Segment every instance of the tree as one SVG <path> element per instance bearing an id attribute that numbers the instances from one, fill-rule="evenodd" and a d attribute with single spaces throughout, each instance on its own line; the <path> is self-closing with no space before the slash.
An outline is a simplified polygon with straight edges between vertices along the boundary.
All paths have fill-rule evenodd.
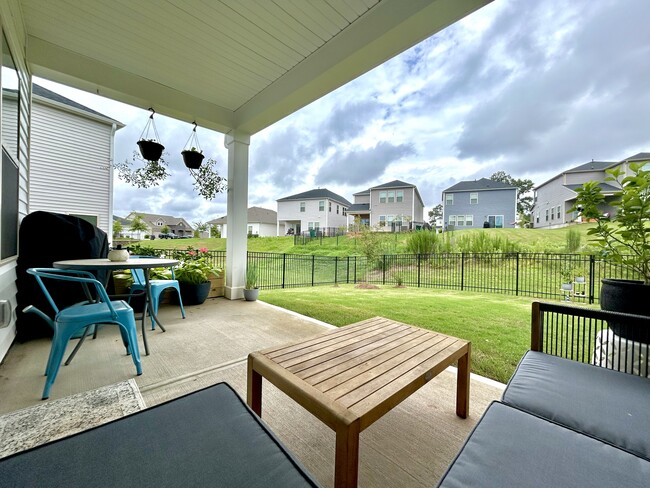
<path id="1" fill-rule="evenodd" d="M 214 238 L 219 238 L 221 237 L 221 233 L 219 227 L 215 224 L 210 227 L 210 236 Z"/>
<path id="2" fill-rule="evenodd" d="M 170 229 L 168 225 L 163 225 L 161 228 L 161 233 L 165 234 L 169 234 L 170 233 Z"/>
<path id="3" fill-rule="evenodd" d="M 113 237 L 118 237 L 123 230 L 123 228 L 122 224 L 119 220 L 115 220 L 113 223 Z"/>
<path id="4" fill-rule="evenodd" d="M 442 219 L 443 217 L 443 204 L 439 204 L 435 206 L 428 212 L 429 220 L 429 224 L 433 227 L 435 227 L 436 221 L 438 219 Z"/>
<path id="5" fill-rule="evenodd" d="M 142 217 L 137 214 L 135 214 L 130 226 L 130 230 L 133 232 L 143 232 L 148 230 L 148 228 L 144 221 L 143 221 Z"/>
<path id="6" fill-rule="evenodd" d="M 515 179 L 503 171 L 499 171 L 490 176 L 491 180 L 505 183 L 517 187 L 518 192 L 517 209 L 517 213 L 523 218 L 521 219 L 530 221 L 530 216 L 533 206 L 533 197 L 531 193 L 534 183 L 529 179 Z"/>

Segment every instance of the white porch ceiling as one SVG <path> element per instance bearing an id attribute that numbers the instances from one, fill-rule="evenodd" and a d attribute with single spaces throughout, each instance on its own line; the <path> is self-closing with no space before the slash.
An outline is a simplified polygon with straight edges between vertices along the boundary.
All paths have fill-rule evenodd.
<path id="1" fill-rule="evenodd" d="M 33 74 L 143 108 L 154 107 L 157 112 L 223 132 L 235 129 L 253 134 L 364 73 L 491 1 L 487 0 L 92 0 L 20 0 L 27 36 L 27 59 Z"/>

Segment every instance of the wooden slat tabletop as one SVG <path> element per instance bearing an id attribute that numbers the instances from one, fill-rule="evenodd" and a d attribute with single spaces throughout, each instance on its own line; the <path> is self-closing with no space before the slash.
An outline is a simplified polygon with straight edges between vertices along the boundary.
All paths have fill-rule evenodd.
<path id="1" fill-rule="evenodd" d="M 400 402 L 467 352 L 467 341 L 379 317 L 377 317 L 325 333 L 300 343 L 260 351 L 258 358 L 274 363 L 289 373 L 285 379 L 297 386 L 309 389 L 314 387 L 335 410 L 345 409 L 361 420 L 361 431 L 367 427 Z"/>

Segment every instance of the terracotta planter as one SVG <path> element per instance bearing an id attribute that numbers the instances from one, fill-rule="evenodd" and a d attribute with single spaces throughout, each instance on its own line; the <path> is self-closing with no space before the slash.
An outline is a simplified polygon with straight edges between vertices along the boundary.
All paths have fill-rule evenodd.
<path id="1" fill-rule="evenodd" d="M 145 140 L 141 140 L 137 142 L 139 147 L 141 155 L 145 160 L 150 161 L 157 161 L 161 158 L 164 146 L 158 142 Z"/>
<path id="2" fill-rule="evenodd" d="M 204 158 L 204 155 L 200 152 L 188 150 L 185 150 L 181 152 L 183 159 L 184 163 L 188 168 L 193 169 L 199 169 Z"/>
<path id="3" fill-rule="evenodd" d="M 650 310 L 647 305 L 650 300 L 650 286 L 644 285 L 642 281 L 630 280 L 603 279 L 600 296 L 600 305 L 603 310 L 647 316 L 650 316 Z M 608 320 L 608 327 L 618 336 L 641 343 L 650 343 L 650 328 L 645 328 L 631 327 L 623 321 L 618 321 Z"/>
<path id="4" fill-rule="evenodd" d="M 179 282 L 181 296 L 184 305 L 198 305 L 204 303 L 207 298 L 210 291 L 210 281 L 199 284 L 191 284 L 184 282 Z"/>

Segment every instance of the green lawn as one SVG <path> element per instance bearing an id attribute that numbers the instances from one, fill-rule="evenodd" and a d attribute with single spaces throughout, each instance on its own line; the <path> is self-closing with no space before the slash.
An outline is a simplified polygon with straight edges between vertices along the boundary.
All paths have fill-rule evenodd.
<path id="1" fill-rule="evenodd" d="M 375 316 L 381 316 L 472 341 L 472 372 L 504 383 L 508 381 L 520 359 L 530 345 L 530 333 L 531 299 L 499 295 L 412 288 L 398 288 L 386 286 L 379 289 L 359 289 L 350 284 L 336 287 L 328 286 L 305 288 L 262 290 L 260 300 L 339 326 L 343 326 Z"/>

